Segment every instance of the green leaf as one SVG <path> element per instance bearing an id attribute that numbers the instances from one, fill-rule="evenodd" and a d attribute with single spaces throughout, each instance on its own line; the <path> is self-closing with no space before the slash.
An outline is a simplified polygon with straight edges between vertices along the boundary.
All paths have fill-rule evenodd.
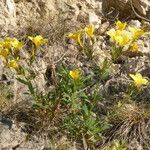
<path id="1" fill-rule="evenodd" d="M 111 69 L 106 69 L 102 71 L 100 76 L 101 80 L 105 80 L 110 74 L 111 73 Z"/>
<path id="2" fill-rule="evenodd" d="M 80 98 L 85 100 L 85 101 L 89 102 L 88 97 L 84 92 L 83 92 L 80 93 Z"/>
<path id="3" fill-rule="evenodd" d="M 34 88 L 30 80 L 28 83 L 28 87 L 31 94 L 34 95 L 35 93 Z"/>
<path id="4" fill-rule="evenodd" d="M 87 117 L 89 114 L 88 108 L 87 105 L 84 105 L 82 108 L 82 109 Z"/>
<path id="5" fill-rule="evenodd" d="M 106 58 L 103 63 L 103 66 L 101 70 L 100 76 L 101 80 L 105 80 L 110 74 L 111 73 L 110 64 L 111 66 L 110 60 L 109 62 L 107 58 Z"/>
<path id="6" fill-rule="evenodd" d="M 20 78 L 16 78 L 19 82 L 24 84 L 27 85 L 28 85 L 28 81 L 25 80 Z"/>

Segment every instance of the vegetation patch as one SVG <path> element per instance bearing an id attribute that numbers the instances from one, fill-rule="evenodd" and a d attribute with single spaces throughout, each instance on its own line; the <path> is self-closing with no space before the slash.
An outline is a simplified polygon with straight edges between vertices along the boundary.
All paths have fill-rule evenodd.
<path id="1" fill-rule="evenodd" d="M 0 41 L 0 55 L 4 68 L 14 73 L 15 80 L 25 86 L 27 90 L 23 93 L 29 97 L 29 101 L 16 103 L 8 110 L 4 112 L 4 116 L 14 117 L 18 123 L 23 122 L 25 123 L 23 130 L 30 135 L 37 135 L 44 134 L 52 141 L 54 137 L 67 137 L 67 140 L 74 141 L 81 144 L 84 149 L 96 149 L 119 150 L 128 150 L 133 139 L 139 143 L 145 150 L 149 145 L 149 116 L 150 118 L 149 101 L 146 105 L 142 104 L 140 97 L 149 86 L 149 78 L 137 71 L 135 72 L 126 73 L 126 75 L 125 90 L 122 91 L 119 89 L 113 91 L 108 94 L 105 89 L 110 79 L 122 77 L 121 67 L 124 63 L 123 58 L 127 59 L 131 59 L 135 57 L 142 56 L 148 57 L 147 55 L 143 54 L 138 45 L 138 40 L 143 36 L 147 36 L 148 33 L 139 28 L 128 26 L 126 22 L 116 21 L 115 27 L 106 32 L 106 39 L 110 37 L 110 41 L 108 40 L 110 47 L 109 53 L 111 57 L 106 57 L 100 66 L 96 60 L 95 53 L 95 46 L 97 43 L 97 39 L 96 30 L 92 24 L 71 33 L 67 34 L 66 38 L 77 50 L 77 54 L 76 59 L 81 61 L 82 65 L 80 66 L 76 64 L 71 65 L 60 59 L 58 64 L 53 62 L 46 68 L 45 77 L 48 81 L 47 86 L 50 88 L 45 92 L 41 91 L 36 84 L 36 80 L 37 74 L 33 68 L 41 54 L 42 56 L 42 47 L 48 43 L 48 39 L 41 36 L 42 35 L 28 36 L 25 41 L 21 41 L 16 38 L 7 37 Z M 8 99 L 12 97 L 8 94 L 7 87 L 1 86 L 0 101 L 0 109 L 7 107 L 10 103 Z M 118 73 L 114 74 L 112 70 L 116 67 L 120 66 Z M 23 56 L 22 51 L 26 52 L 27 56 Z M 27 45 L 26 40 L 30 43 Z M 76 143 L 72 146 L 76 147 Z"/>

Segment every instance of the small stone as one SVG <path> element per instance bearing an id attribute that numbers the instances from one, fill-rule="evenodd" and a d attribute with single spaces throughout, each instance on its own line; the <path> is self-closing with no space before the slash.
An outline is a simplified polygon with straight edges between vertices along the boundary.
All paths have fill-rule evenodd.
<path id="1" fill-rule="evenodd" d="M 144 41 L 142 40 L 138 40 L 139 50 L 141 52 L 143 53 L 141 54 L 150 54 L 150 46 L 149 41 L 145 39 Z"/>
<path id="2" fill-rule="evenodd" d="M 135 16 L 140 18 L 137 14 L 141 14 L 141 15 L 146 17 L 148 14 L 150 10 L 150 1 L 148 0 L 132 0 L 132 4 L 135 9 L 136 13 L 137 13 L 136 15 L 133 11 L 133 8 L 131 6 L 131 1 L 129 0 L 102 0 L 103 4 L 103 13 L 108 17 L 109 17 L 109 13 L 112 14 L 109 12 L 115 12 L 116 15 L 120 17 L 121 16 L 127 17 L 128 16 Z M 118 13 L 119 11 L 119 15 Z"/>
<path id="3" fill-rule="evenodd" d="M 101 23 L 101 19 L 94 13 L 89 13 L 89 23 L 94 25 L 96 29 L 99 28 L 99 27 Z"/>
<path id="4" fill-rule="evenodd" d="M 129 26 L 136 27 L 136 28 L 140 28 L 141 26 L 141 22 L 137 20 L 132 20 L 129 22 Z"/>
<path id="5" fill-rule="evenodd" d="M 0 117 L 0 124 L 1 124 L 7 128 L 11 129 L 12 127 L 12 120 L 11 120 L 8 118 L 6 118 Z"/>
<path id="6" fill-rule="evenodd" d="M 106 22 L 102 24 L 98 29 L 98 34 L 102 34 L 105 33 L 110 24 L 109 22 Z"/>

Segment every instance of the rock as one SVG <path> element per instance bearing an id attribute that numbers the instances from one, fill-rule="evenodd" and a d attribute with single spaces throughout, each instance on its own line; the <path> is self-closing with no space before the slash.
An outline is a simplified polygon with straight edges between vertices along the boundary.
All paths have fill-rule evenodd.
<path id="1" fill-rule="evenodd" d="M 139 42 L 137 42 L 139 47 L 139 51 L 143 54 L 149 56 L 150 54 L 150 48 L 149 37 L 145 36 L 141 39 L 137 41 Z"/>
<path id="2" fill-rule="evenodd" d="M 40 150 L 42 146 L 44 148 L 46 146 L 47 146 L 49 141 L 47 141 L 43 139 L 38 137 L 34 137 L 29 141 L 26 140 L 27 134 L 22 131 L 21 127 L 18 128 L 18 127 L 15 122 L 7 118 L 2 118 L 0 121 L 0 149 L 3 149 L 12 150 L 16 148 L 17 148 L 17 150 L 25 149 Z M 9 128 L 9 124 L 11 123 L 11 128 Z"/>
<path id="3" fill-rule="evenodd" d="M 101 25 L 97 30 L 97 34 L 101 34 L 100 35 L 105 33 L 107 29 L 110 25 L 111 24 L 107 21 L 108 22 L 105 22 L 102 24 Z"/>
<path id="4" fill-rule="evenodd" d="M 96 27 L 94 28 L 99 28 L 101 23 L 101 18 L 94 13 L 89 13 L 89 23 L 94 25 Z"/>
<path id="5" fill-rule="evenodd" d="M 8 12 L 11 18 L 12 17 L 16 18 L 16 6 L 14 0 L 6 0 L 6 4 L 8 8 Z"/>
<path id="6" fill-rule="evenodd" d="M 118 15 L 122 17 L 123 17 L 127 16 L 126 17 L 131 15 L 136 17 L 140 17 L 137 14 L 141 15 L 146 17 L 147 15 L 147 18 L 150 12 L 150 1 L 148 0 L 103 0 L 103 13 L 107 16 L 111 16 L 111 14 L 118 16 L 116 15 Z M 134 11 L 137 11 L 137 13 L 136 15 Z"/>
<path id="7" fill-rule="evenodd" d="M 130 83 L 130 80 L 126 80 L 128 79 L 124 76 L 125 77 L 121 76 L 123 77 L 115 78 L 115 77 L 107 81 L 105 85 L 104 86 L 103 94 L 106 96 L 121 95 L 119 94 L 125 93 L 127 92 L 129 83 Z"/>
<path id="8" fill-rule="evenodd" d="M 128 5 L 128 0 L 116 0 L 118 1 L 110 0 L 103 0 L 102 3 L 102 9 L 103 13 L 106 17 L 113 18 L 119 14 L 122 18 L 123 15 L 123 17 L 129 15 L 131 15 L 131 8 L 129 4 Z"/>
<path id="9" fill-rule="evenodd" d="M 6 2 L 3 0 L 1 0 L 0 3 L 0 28 L 4 25 L 6 30 L 8 29 L 8 25 L 13 26 L 13 28 L 16 24 L 16 9 L 15 4 L 13 0 L 7 0 Z"/>
<path id="10" fill-rule="evenodd" d="M 150 22 L 143 22 L 142 26 L 144 31 L 150 32 L 148 31 L 150 31 Z"/>
<path id="11" fill-rule="evenodd" d="M 141 28 L 141 22 L 137 20 L 132 20 L 129 22 L 129 26 L 136 27 L 137 28 Z"/>
<path id="12" fill-rule="evenodd" d="M 130 148 L 130 150 L 138 149 L 136 150 L 143 150 L 144 149 L 140 142 L 135 139 L 133 139 L 129 145 L 128 143 L 128 147 Z"/>
<path id="13" fill-rule="evenodd" d="M 70 19 L 74 22 L 79 25 L 80 23 L 89 24 L 94 24 L 97 28 L 100 26 L 101 22 L 101 18 L 102 10 L 101 12 L 102 7 L 102 3 L 101 1 L 89 0 L 84 1 L 68 0 L 50 0 L 52 1 L 46 0 L 40 0 L 42 1 L 36 0 L 26 0 L 28 1 L 20 0 L 2 0 L 0 3 L 0 24 L 1 34 L 3 30 L 8 33 L 8 30 L 14 31 L 14 27 L 12 29 L 11 25 L 15 26 L 17 30 L 23 28 L 29 27 L 30 24 L 33 28 L 32 21 L 34 25 L 36 28 L 36 24 L 40 24 L 36 21 L 42 19 L 43 22 L 45 22 L 50 19 L 51 20 L 52 18 L 54 23 L 59 17 L 63 17 L 64 20 Z"/>
<path id="14" fill-rule="evenodd" d="M 111 59 L 111 56 L 108 50 L 107 50 L 105 41 L 103 37 L 101 36 L 99 36 L 99 40 L 95 43 L 93 50 L 94 52 L 93 56 L 94 54 L 94 59 L 97 64 L 101 69 L 103 64 L 103 63 L 106 58 L 109 60 Z"/>
<path id="15" fill-rule="evenodd" d="M 148 13 L 149 11 L 150 13 L 150 1 L 148 0 L 131 0 L 134 2 L 132 2 L 134 7 L 138 10 L 139 13 L 146 16 Z"/>
<path id="16" fill-rule="evenodd" d="M 5 128 L 11 129 L 12 128 L 12 124 L 13 124 L 12 120 L 8 119 L 10 118 L 0 117 L 0 124 L 1 126 L 5 126 Z"/>
<path id="17" fill-rule="evenodd" d="M 123 74 L 127 75 L 127 76 L 131 73 L 133 74 L 139 72 L 137 73 L 141 73 L 142 75 L 150 78 L 150 61 L 148 57 L 144 56 L 142 57 L 135 57 L 126 59 L 125 63 L 122 65 L 122 69 L 121 69 Z"/>

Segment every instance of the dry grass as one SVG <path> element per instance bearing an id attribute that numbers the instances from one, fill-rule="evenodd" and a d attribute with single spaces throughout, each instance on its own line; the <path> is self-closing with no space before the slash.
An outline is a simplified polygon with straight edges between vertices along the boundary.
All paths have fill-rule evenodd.
<path id="1" fill-rule="evenodd" d="M 126 141 L 128 146 L 129 146 L 129 149 L 132 149 L 133 147 L 133 141 L 138 143 L 137 145 L 143 146 L 144 150 L 149 148 L 150 142 L 150 134 L 149 136 L 150 130 L 150 110 L 147 108 L 143 108 L 145 107 L 141 105 L 137 105 L 137 103 L 133 102 L 130 103 L 124 103 L 119 106 L 115 106 L 113 109 L 114 113 L 113 117 L 109 120 L 111 120 L 111 124 L 113 124 L 112 128 L 109 131 L 107 135 L 107 143 L 116 139 L 124 141 Z M 134 145 L 137 149 L 138 149 L 138 146 Z M 132 147 L 130 147 L 131 145 Z"/>
<path id="2" fill-rule="evenodd" d="M 67 137 L 63 131 L 61 131 L 61 120 L 63 119 L 65 112 L 64 112 L 61 110 L 57 110 L 57 112 L 55 112 L 55 116 L 52 120 L 51 118 L 51 114 L 52 114 L 50 110 L 40 109 L 34 109 L 29 102 L 30 101 L 22 101 L 18 103 L 13 105 L 3 112 L 3 116 L 10 118 L 12 118 L 18 126 L 19 127 L 21 127 L 23 132 L 27 133 L 26 141 L 33 139 L 31 138 L 35 136 L 40 137 L 44 137 L 44 138 L 49 140 L 49 145 L 52 150 L 82 150 L 82 145 L 81 143 L 77 143 L 73 140 L 68 138 Z"/>
<path id="3" fill-rule="evenodd" d="M 79 145 L 75 142 L 72 142 L 67 139 L 67 137 L 63 136 L 60 138 L 57 137 L 56 139 L 56 137 L 50 140 L 51 149 L 54 150 L 82 150 L 81 145 Z"/>
<path id="4" fill-rule="evenodd" d="M 0 113 L 1 113 L 6 110 L 10 107 L 11 107 L 12 103 L 12 99 L 11 101 L 12 95 L 8 87 L 6 86 L 8 85 L 4 85 L 2 82 L 0 85 Z"/>
<path id="5" fill-rule="evenodd" d="M 51 112 L 49 110 L 43 109 L 36 109 L 32 107 L 31 108 L 31 103 L 28 102 L 30 101 L 22 101 L 13 105 L 6 111 L 2 114 L 5 116 L 13 118 L 18 124 L 19 126 L 19 123 L 24 123 L 24 131 L 28 133 L 30 135 L 40 135 L 41 133 L 45 134 L 46 132 L 48 135 L 48 131 L 53 130 L 54 125 L 54 121 L 52 122 L 50 114 Z"/>

